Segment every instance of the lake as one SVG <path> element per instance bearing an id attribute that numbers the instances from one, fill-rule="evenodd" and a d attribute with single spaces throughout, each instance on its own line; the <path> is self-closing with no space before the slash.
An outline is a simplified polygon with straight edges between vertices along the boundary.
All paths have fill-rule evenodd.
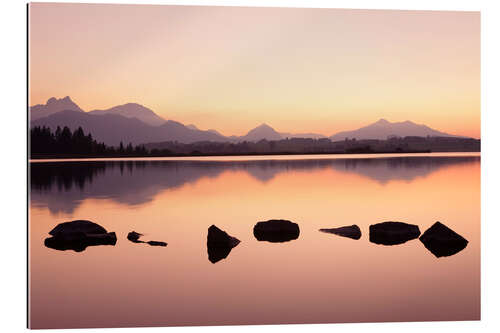
<path id="1" fill-rule="evenodd" d="M 29 212 L 29 269 L 30 327 L 35 328 L 69 328 L 201 325 L 368 322 L 397 321 L 480 320 L 480 153 L 443 153 L 439 154 L 263 156 L 52 161 L 32 161 Z M 452 256 L 436 258 L 417 238 L 393 247 L 369 242 L 369 226 L 384 221 L 400 221 L 418 225 L 422 233 L 438 220 L 469 241 L 466 248 Z M 49 231 L 59 223 L 78 219 L 90 220 L 117 234 L 117 245 L 89 246 L 82 252 L 54 250 L 43 245 Z M 281 243 L 258 241 L 252 232 L 255 223 L 272 219 L 286 219 L 299 224 L 300 234 L 297 239 Z M 207 255 L 207 229 L 213 224 L 240 240 L 225 259 L 212 263 Z M 317 231 L 354 224 L 360 227 L 363 236 L 357 240 Z M 166 241 L 165 248 L 134 243 L 126 239 L 130 231 L 142 232 L 144 240 Z"/>

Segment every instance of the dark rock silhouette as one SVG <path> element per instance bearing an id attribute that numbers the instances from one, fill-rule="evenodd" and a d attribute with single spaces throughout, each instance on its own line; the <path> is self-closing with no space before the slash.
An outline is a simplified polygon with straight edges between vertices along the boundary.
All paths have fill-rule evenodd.
<path id="1" fill-rule="evenodd" d="M 144 241 L 139 240 L 140 237 L 144 235 L 139 233 L 138 233 L 134 231 L 128 233 L 127 238 L 129 240 L 132 242 L 137 243 L 144 243 Z"/>
<path id="2" fill-rule="evenodd" d="M 163 247 L 167 246 L 167 243 L 166 242 L 158 241 L 149 241 L 146 243 L 152 246 L 163 246 Z"/>
<path id="3" fill-rule="evenodd" d="M 468 244 L 467 240 L 443 224 L 438 221 L 425 231 L 420 238 L 420 240 L 429 251 L 437 257 L 451 256 L 463 250 Z"/>
<path id="4" fill-rule="evenodd" d="M 45 246 L 57 250 L 73 250 L 76 252 L 84 251 L 88 246 L 105 245 L 115 245 L 117 240 L 115 232 L 108 232 L 101 226 L 90 221 L 82 220 L 76 220 L 59 224 L 48 233 L 54 237 L 46 238 L 44 242 Z"/>
<path id="5" fill-rule="evenodd" d="M 208 257 L 210 262 L 215 263 L 227 257 L 233 248 L 237 246 L 241 242 L 238 239 L 229 235 L 224 231 L 220 229 L 214 225 L 213 225 L 208 228 L 207 243 L 207 247 Z"/>
<path id="6" fill-rule="evenodd" d="M 167 244 L 166 242 L 158 241 L 143 241 L 138 239 L 144 235 L 139 233 L 132 231 L 128 233 L 127 238 L 129 240 L 134 243 L 146 243 L 152 246 L 167 246 Z"/>
<path id="7" fill-rule="evenodd" d="M 253 232 L 255 237 L 258 241 L 279 242 L 285 242 L 297 239 L 299 236 L 300 232 L 298 224 L 292 222 L 287 220 L 270 220 L 268 221 L 262 221 L 257 223 L 254 227 Z"/>
<path id="8" fill-rule="evenodd" d="M 390 222 L 384 222 L 369 226 L 369 231 L 370 242 L 378 244 L 387 245 L 396 245 L 404 243 L 408 241 L 419 237 L 420 231 L 418 226 L 401 222 Z"/>
<path id="9" fill-rule="evenodd" d="M 342 226 L 344 227 L 326 229 L 324 228 L 319 230 L 319 231 L 327 233 L 331 233 L 337 235 L 350 238 L 357 240 L 361 238 L 361 232 L 360 228 L 356 225 L 353 225 L 349 226 Z"/>

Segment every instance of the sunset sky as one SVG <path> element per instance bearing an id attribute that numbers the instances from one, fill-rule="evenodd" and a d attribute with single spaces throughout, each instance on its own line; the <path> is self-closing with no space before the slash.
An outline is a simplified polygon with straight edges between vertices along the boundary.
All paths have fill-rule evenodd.
<path id="1" fill-rule="evenodd" d="M 69 95 L 83 110 L 102 109 L 129 102 L 142 104 L 165 118 L 195 125 L 202 129 L 214 128 L 226 135 L 239 135 L 264 122 L 282 132 L 312 132 L 331 135 L 339 131 L 355 129 L 383 118 L 393 121 L 411 120 L 453 134 L 480 138 L 480 12 L 402 11 L 328 9 L 118 5 L 32 3 L 30 7 L 30 105 L 43 104 L 52 96 L 59 98 Z"/>

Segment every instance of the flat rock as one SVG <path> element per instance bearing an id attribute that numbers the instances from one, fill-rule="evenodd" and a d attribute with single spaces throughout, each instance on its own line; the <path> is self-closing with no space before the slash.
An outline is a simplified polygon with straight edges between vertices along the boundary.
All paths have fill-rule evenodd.
<path id="1" fill-rule="evenodd" d="M 237 246 L 241 242 L 236 238 L 231 236 L 224 231 L 220 229 L 214 225 L 213 225 L 208 228 L 207 243 L 207 249 L 208 257 L 210 262 L 215 263 L 227 257 L 233 248 Z"/>
<path id="2" fill-rule="evenodd" d="M 371 225 L 370 224 L 369 230 L 369 234 L 370 242 L 377 244 L 388 245 L 395 245 L 402 244 L 410 240 L 415 239 L 419 237 L 420 233 L 419 227 L 416 225 L 409 224 L 402 222 L 395 222 L 389 221 Z"/>
<path id="3" fill-rule="evenodd" d="M 353 225 L 349 226 L 345 226 L 336 228 L 332 228 L 326 229 L 327 228 L 319 229 L 319 231 L 327 233 L 329 233 L 357 240 L 361 238 L 361 232 L 360 228 L 356 225 Z"/>
<path id="4" fill-rule="evenodd" d="M 87 234 L 103 234 L 107 233 L 107 230 L 101 226 L 97 224 L 87 220 L 77 220 L 73 221 L 65 222 L 59 224 L 48 233 L 53 236 L 78 232 L 81 232 Z"/>
<path id="5" fill-rule="evenodd" d="M 279 242 L 285 242 L 297 239 L 299 237 L 300 231 L 298 224 L 287 220 L 271 220 L 258 222 L 254 227 L 253 232 L 255 237 L 258 241 Z"/>
<path id="6" fill-rule="evenodd" d="M 440 257 L 451 256 L 463 250 L 468 245 L 468 241 L 463 237 L 443 224 L 438 221 L 425 231 L 420 238 L 420 240 L 429 251 L 439 258 Z"/>
<path id="7" fill-rule="evenodd" d="M 163 247 L 167 246 L 167 243 L 166 242 L 158 241 L 149 241 L 146 243 L 152 246 L 163 246 Z"/>
<path id="8" fill-rule="evenodd" d="M 88 246 L 107 245 L 115 245 L 117 240 L 115 232 L 107 232 L 105 228 L 95 223 L 84 220 L 76 220 L 59 224 L 48 233 L 53 236 L 44 240 L 44 246 L 54 249 L 63 251 L 66 250 L 73 250 L 77 252 L 84 251 Z"/>

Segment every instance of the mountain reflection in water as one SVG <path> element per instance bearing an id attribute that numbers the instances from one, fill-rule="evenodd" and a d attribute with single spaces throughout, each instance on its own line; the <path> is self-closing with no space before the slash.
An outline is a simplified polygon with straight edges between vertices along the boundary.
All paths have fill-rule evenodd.
<path id="1" fill-rule="evenodd" d="M 383 185 L 393 180 L 400 180 L 410 182 L 420 177 L 425 177 L 438 170 L 455 165 L 475 163 L 480 161 L 480 156 L 456 156 L 452 157 L 432 156 L 410 156 L 406 157 L 321 159 L 285 160 L 212 161 L 147 161 L 141 160 L 125 161 L 58 162 L 30 163 L 31 201 L 36 206 L 48 208 L 52 214 L 63 213 L 71 214 L 83 200 L 90 198 L 103 199 L 110 199 L 122 204 L 131 205 L 139 205 L 152 201 L 157 194 L 164 190 L 178 188 L 186 184 L 194 183 L 204 178 L 215 178 L 225 172 L 239 172 L 243 171 L 264 184 L 269 182 L 279 174 L 289 172 L 306 172 L 331 168 L 336 171 L 357 174 Z"/>

